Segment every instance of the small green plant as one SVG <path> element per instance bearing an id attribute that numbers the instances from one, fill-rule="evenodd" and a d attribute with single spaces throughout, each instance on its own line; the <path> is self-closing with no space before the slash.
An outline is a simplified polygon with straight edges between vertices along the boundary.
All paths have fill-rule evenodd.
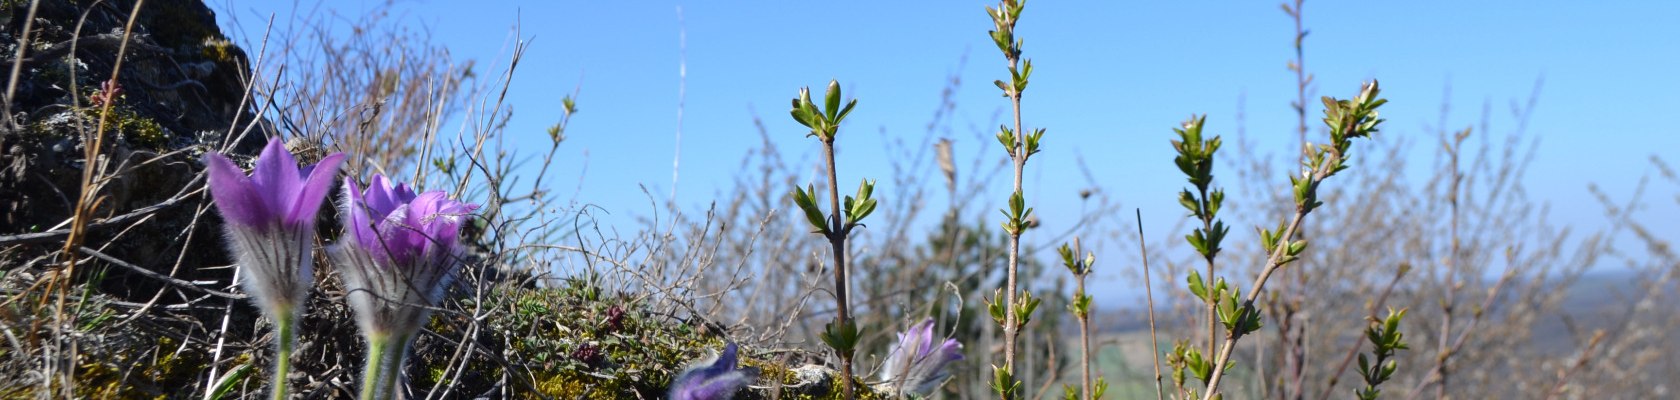
<path id="1" fill-rule="evenodd" d="M 1231 363 L 1231 355 L 1237 341 L 1261 327 L 1260 313 L 1255 304 L 1269 278 L 1284 266 L 1298 259 L 1307 246 L 1306 240 L 1296 240 L 1297 233 L 1307 215 L 1323 204 L 1318 198 L 1318 189 L 1323 181 L 1348 168 L 1347 162 L 1351 157 L 1352 140 L 1375 134 L 1383 121 L 1376 110 L 1388 101 L 1381 98 L 1378 82 L 1372 81 L 1363 86 L 1352 100 L 1339 100 L 1328 97 L 1322 98 L 1325 108 L 1323 121 L 1329 129 L 1330 143 L 1309 147 L 1310 155 L 1303 157 L 1300 174 L 1290 176 L 1294 213 L 1274 229 L 1259 229 L 1261 243 L 1268 256 L 1249 292 L 1245 295 L 1237 290 L 1226 291 L 1218 278 L 1214 287 L 1196 287 L 1200 281 L 1192 272 L 1191 291 L 1204 300 L 1207 296 L 1218 296 L 1218 318 L 1225 328 L 1226 335 L 1212 364 L 1213 368 L 1206 379 L 1207 387 L 1202 396 L 1203 400 L 1218 398 L 1218 385 Z"/>
<path id="2" fill-rule="evenodd" d="M 859 335 L 857 325 L 850 317 L 848 303 L 848 286 L 845 242 L 852 230 L 863 225 L 862 221 L 875 210 L 878 201 L 872 197 L 875 182 L 865 179 L 860 185 L 855 196 L 846 196 L 843 203 L 839 198 L 834 143 L 841 122 L 857 104 L 854 98 L 841 107 L 842 93 L 838 82 L 832 79 L 825 94 L 825 105 L 820 108 L 812 102 L 808 88 L 801 88 L 798 97 L 793 99 L 790 113 L 795 120 L 810 129 L 808 136 L 814 136 L 822 143 L 827 164 L 830 207 L 833 212 L 825 218 L 814 197 L 816 192 L 814 185 L 803 189 L 796 187 L 792 196 L 813 227 L 813 232 L 824 236 L 832 245 L 835 295 L 837 315 L 834 321 L 827 324 L 821 336 L 822 341 L 835 351 L 841 363 L 840 368 L 844 399 L 854 399 L 852 365 Z"/>
<path id="3" fill-rule="evenodd" d="M 1009 238 L 1009 248 L 1005 288 L 988 301 L 988 308 L 993 318 L 1002 328 L 1004 338 L 1003 365 L 994 365 L 992 389 L 1003 399 L 1020 398 L 1020 383 L 1014 376 L 1019 332 L 1029 321 L 1040 300 L 1019 288 L 1020 240 L 1022 233 L 1033 225 L 1031 208 L 1026 207 L 1022 187 L 1025 165 L 1030 157 L 1039 152 L 1040 141 L 1045 131 L 1041 127 L 1028 134 L 1023 127 L 1021 113 L 1022 95 L 1028 85 L 1033 68 L 1032 61 L 1021 58 L 1023 41 L 1015 36 L 1015 27 L 1024 8 L 1024 0 L 1003 0 L 995 7 L 986 7 L 994 26 L 989 35 L 1008 61 L 1009 81 L 999 80 L 993 82 L 1011 102 L 1014 126 L 1001 126 L 996 138 L 1005 149 L 1013 167 L 1013 185 L 1007 209 L 1002 210 L 1006 218 L 1002 225 Z"/>
<path id="4" fill-rule="evenodd" d="M 1391 359 L 1397 351 L 1410 349 L 1399 329 L 1399 325 L 1406 312 L 1405 308 L 1398 311 L 1390 308 L 1386 317 L 1380 320 L 1372 319 L 1365 332 L 1366 339 L 1374 346 L 1370 358 L 1361 353 L 1358 357 L 1359 372 L 1365 383 L 1365 387 L 1354 391 L 1359 400 L 1374 400 L 1379 398 L 1381 391 L 1378 386 L 1389 380 L 1398 367 L 1398 362 Z"/>
<path id="5" fill-rule="evenodd" d="M 1223 141 L 1217 136 L 1204 140 L 1202 132 L 1206 116 L 1193 116 L 1175 130 L 1180 139 L 1170 142 L 1178 153 L 1174 161 L 1177 166 L 1188 178 L 1196 192 L 1186 189 L 1181 191 L 1178 200 L 1202 226 L 1186 237 L 1188 242 L 1206 262 L 1206 281 L 1193 270 L 1190 285 L 1192 292 L 1206 304 L 1207 353 L 1211 354 L 1217 350 L 1221 306 L 1223 302 L 1221 297 L 1225 295 L 1223 282 L 1218 282 L 1219 290 L 1209 294 L 1206 289 L 1216 286 L 1215 258 L 1221 249 L 1221 242 L 1230 229 L 1215 217 L 1223 204 L 1224 191 L 1216 188 L 1210 190 L 1213 179 L 1212 171 L 1216 153 Z"/>
<path id="6" fill-rule="evenodd" d="M 1069 311 L 1074 315 L 1079 324 L 1081 340 L 1080 359 L 1082 372 L 1081 379 L 1081 387 L 1077 390 L 1071 386 L 1064 386 L 1066 400 L 1080 399 L 1087 400 L 1102 398 L 1108 386 L 1107 381 L 1100 377 L 1093 381 L 1091 374 L 1092 352 L 1090 327 L 1091 297 L 1086 291 L 1086 280 L 1092 272 L 1092 265 L 1096 262 L 1094 253 L 1085 252 L 1083 259 L 1078 256 L 1082 251 L 1078 237 L 1076 237 L 1071 248 L 1066 243 L 1057 250 L 1065 266 L 1075 276 L 1076 288 L 1068 307 Z"/>

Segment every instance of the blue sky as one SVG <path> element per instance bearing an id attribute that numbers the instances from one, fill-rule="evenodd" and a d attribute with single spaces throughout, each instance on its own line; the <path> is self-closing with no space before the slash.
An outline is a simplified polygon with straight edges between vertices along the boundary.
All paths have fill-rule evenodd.
<path id="1" fill-rule="evenodd" d="M 650 211 L 639 184 L 660 195 L 671 191 L 681 58 L 678 33 L 686 35 L 686 89 L 678 202 L 698 210 L 730 186 L 744 151 L 760 142 L 751 117 L 761 116 L 782 150 L 797 160 L 815 161 L 820 149 L 786 113 L 788 101 L 802 85 L 819 88 L 835 77 L 860 104 L 841 131 L 841 182 L 883 177 L 877 196 L 891 196 L 886 140 L 919 141 L 950 75 L 961 77 L 953 126 L 960 159 L 968 159 L 978 146 L 968 128 L 994 126 L 1006 104 L 990 81 L 1006 76 L 1002 60 L 985 33 L 991 26 L 979 1 L 821 2 L 781 1 L 398 1 L 396 18 L 427 27 L 457 57 L 500 66 L 515 39 L 532 40 L 509 95 L 515 114 L 507 132 L 531 148 L 547 148 L 543 129 L 559 118 L 560 96 L 581 85 L 580 107 L 554 169 L 548 173 L 557 189 L 582 188 L 575 197 L 624 217 Z M 1532 196 L 1553 205 L 1552 220 L 1588 230 L 1604 227 L 1601 209 L 1585 189 L 1591 182 L 1624 199 L 1655 155 L 1680 164 L 1680 128 L 1668 121 L 1680 107 L 1680 2 L 1385 1 L 1313 2 L 1306 4 L 1307 62 L 1318 95 L 1350 96 L 1364 79 L 1381 79 L 1388 100 L 1384 133 L 1414 141 L 1414 179 L 1426 179 L 1444 100 L 1451 105 L 1448 128 L 1479 125 L 1484 104 L 1491 106 L 1495 138 L 1514 128 L 1508 105 L 1525 100 L 1544 79 L 1528 133 L 1542 138 L 1527 183 Z M 1027 126 L 1048 128 L 1043 152 L 1029 167 L 1028 192 L 1050 225 L 1071 218 L 1085 180 L 1076 177 L 1075 157 L 1084 157 L 1098 181 L 1127 209 L 1142 207 L 1154 243 L 1184 234 L 1164 231 L 1183 215 L 1173 197 L 1184 181 L 1171 163 L 1170 129 L 1193 113 L 1207 113 L 1209 133 L 1225 135 L 1230 147 L 1242 112 L 1247 136 L 1265 152 L 1292 151 L 1294 78 L 1286 68 L 1294 26 L 1274 2 L 1155 1 L 1115 2 L 1032 1 L 1017 30 L 1037 70 L 1023 106 Z M 259 37 L 266 17 L 295 18 L 293 1 L 210 1 L 220 14 L 238 14 L 237 36 Z M 1649 221 L 1680 221 L 1671 185 L 1657 184 Z M 379 2 L 337 1 L 321 6 L 351 16 Z M 1658 223 L 1664 237 L 1680 238 L 1680 227 Z M 1252 240 L 1251 229 L 1234 229 L 1234 240 Z"/>

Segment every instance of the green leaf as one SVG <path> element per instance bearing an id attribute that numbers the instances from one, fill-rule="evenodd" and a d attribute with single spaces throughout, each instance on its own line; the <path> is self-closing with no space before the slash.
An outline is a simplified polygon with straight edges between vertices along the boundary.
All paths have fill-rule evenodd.
<path id="1" fill-rule="evenodd" d="M 1203 280 L 1203 279 L 1196 270 L 1191 269 L 1190 274 L 1187 278 L 1188 288 L 1195 296 L 1201 299 L 1205 302 L 1208 299 L 1207 294 L 1207 289 Z"/>
<path id="2" fill-rule="evenodd" d="M 836 125 L 847 117 L 857 103 L 857 99 L 854 99 L 849 101 L 839 113 L 837 117 L 832 120 Z"/>
<path id="3" fill-rule="evenodd" d="M 994 292 L 994 296 L 987 302 L 988 312 L 997 324 L 1001 326 L 1005 324 L 1007 315 L 1007 306 L 1003 304 L 1004 300 L 1002 289 L 998 289 Z"/>
<path id="4" fill-rule="evenodd" d="M 859 335 L 857 326 L 853 320 L 848 319 L 842 324 L 837 324 L 835 320 L 825 324 L 825 330 L 820 335 L 820 339 L 842 355 L 849 356 L 854 352 L 855 346 Z"/>
<path id="5" fill-rule="evenodd" d="M 841 90 L 840 86 L 836 80 L 831 80 L 827 88 L 825 96 L 825 107 L 827 119 L 830 123 L 838 122 L 837 113 L 840 107 L 841 95 Z"/>
<path id="6" fill-rule="evenodd" d="M 1290 244 L 1287 250 L 1287 254 L 1292 256 L 1300 254 L 1307 246 L 1307 242 L 1304 240 L 1296 240 Z"/>
<path id="7" fill-rule="evenodd" d="M 808 185 L 808 190 L 795 187 L 794 198 L 797 206 L 802 209 L 808 221 L 814 228 L 813 233 L 821 233 L 826 234 L 830 232 L 826 219 L 823 215 L 812 196 L 815 194 L 814 186 Z"/>
<path id="8" fill-rule="evenodd" d="M 996 135 L 999 142 L 1009 155 L 1013 156 L 1016 148 L 1016 138 L 1012 129 L 1006 126 L 1000 126 L 1000 132 Z"/>
<path id="9" fill-rule="evenodd" d="M 1032 296 L 1030 292 L 1022 291 L 1016 300 L 1015 310 L 1016 316 L 1017 330 L 1025 326 L 1030 320 L 1033 313 L 1040 304 L 1041 300 Z"/>
<path id="10" fill-rule="evenodd" d="M 234 388 L 238 386 L 254 369 L 252 363 L 245 363 L 231 370 L 216 381 L 213 386 L 212 390 L 207 394 L 206 399 L 217 400 L 227 398 Z"/>
<path id="11" fill-rule="evenodd" d="M 1185 209 L 1189 211 L 1191 216 L 1201 218 L 1201 210 L 1200 203 L 1195 200 L 1194 195 L 1187 189 L 1180 191 L 1179 202 Z"/>

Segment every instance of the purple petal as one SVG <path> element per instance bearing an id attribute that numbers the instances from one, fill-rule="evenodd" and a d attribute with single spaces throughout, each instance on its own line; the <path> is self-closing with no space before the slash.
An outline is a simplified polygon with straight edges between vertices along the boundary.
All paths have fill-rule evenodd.
<path id="1" fill-rule="evenodd" d="M 214 202 L 222 214 L 225 220 L 249 226 L 260 226 L 272 222 L 275 217 L 270 208 L 266 207 L 265 200 L 249 177 L 229 159 L 217 153 L 209 153 L 204 157 L 209 171 L 208 184 Z"/>
<path id="2" fill-rule="evenodd" d="M 913 335 L 918 335 L 915 339 L 917 348 L 915 355 L 919 358 L 925 357 L 931 353 L 934 340 L 934 331 L 933 333 L 934 321 L 932 318 L 926 318 L 924 322 L 911 329 Z"/>
<path id="3" fill-rule="evenodd" d="M 690 369 L 679 376 L 672 383 L 670 397 L 674 400 L 722 400 L 731 398 L 740 388 L 753 380 L 756 373 L 751 370 L 736 370 L 737 354 L 737 346 L 733 343 L 728 343 L 717 359 L 708 365 Z"/>
<path id="4" fill-rule="evenodd" d="M 940 350 L 946 362 L 951 362 L 963 360 L 964 356 L 961 352 L 963 347 L 960 342 L 954 339 L 946 339 L 942 345 Z"/>
<path id="5" fill-rule="evenodd" d="M 912 326 L 907 330 L 899 334 L 899 341 L 894 346 L 881 370 L 881 376 L 898 393 L 924 395 L 930 394 L 948 379 L 952 372 L 947 365 L 963 358 L 961 353 L 962 345 L 954 339 L 947 339 L 935 345 L 936 336 L 933 329 L 934 321 L 930 318 Z"/>
<path id="6" fill-rule="evenodd" d="M 738 353 L 738 346 L 734 343 L 727 343 L 718 358 L 712 365 L 707 367 L 706 370 L 715 376 L 735 369 L 737 363 Z"/>
<path id="7" fill-rule="evenodd" d="M 363 195 L 363 199 L 373 214 L 379 218 L 383 218 L 402 204 L 411 202 L 416 197 L 413 191 L 408 188 L 406 184 L 398 183 L 393 186 L 392 182 L 382 175 L 375 174 L 369 184 L 368 190 Z"/>
<path id="8" fill-rule="evenodd" d="M 357 186 L 353 177 L 347 177 L 343 180 L 345 194 L 343 204 L 344 213 L 348 215 L 348 222 L 346 228 L 353 240 L 364 249 L 369 249 L 377 247 L 377 241 L 374 235 L 374 230 L 364 197 L 364 193 Z"/>
<path id="9" fill-rule="evenodd" d="M 289 209 L 301 189 L 301 181 L 296 160 L 286 149 L 280 138 L 276 137 L 271 139 L 258 158 L 251 177 L 269 209 L 277 211 Z"/>
<path id="10" fill-rule="evenodd" d="M 408 223 L 420 229 L 422 234 L 428 239 L 428 244 L 451 248 L 457 245 L 462 222 L 466 214 L 475 209 L 476 205 L 469 205 L 447 198 L 447 193 L 440 191 L 434 191 L 419 195 L 410 204 Z"/>
<path id="11" fill-rule="evenodd" d="M 382 245 L 377 244 L 370 249 L 375 255 L 382 255 L 396 265 L 403 266 L 413 265 L 415 260 L 422 252 L 429 241 L 416 226 L 409 223 L 413 211 L 410 204 L 401 204 L 377 224 L 377 237 L 383 241 Z"/>
<path id="12" fill-rule="evenodd" d="M 345 157 L 343 153 L 334 153 L 324 158 L 320 163 L 305 168 L 309 171 L 300 186 L 301 192 L 297 193 L 294 200 L 286 214 L 286 223 L 291 226 L 302 226 L 306 222 L 311 222 L 319 212 L 320 205 L 331 188 L 331 184 L 339 169 L 340 165 Z"/>

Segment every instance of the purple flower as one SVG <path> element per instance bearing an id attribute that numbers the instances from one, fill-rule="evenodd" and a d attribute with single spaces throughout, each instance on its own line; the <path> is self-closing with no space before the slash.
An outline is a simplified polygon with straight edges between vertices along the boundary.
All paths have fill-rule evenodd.
<path id="1" fill-rule="evenodd" d="M 939 338 L 934 334 L 934 320 L 930 318 L 911 327 L 908 331 L 898 334 L 898 342 L 894 345 L 881 370 L 881 374 L 885 382 L 880 386 L 888 392 L 921 396 L 929 395 L 949 378 L 952 372 L 948 366 L 952 362 L 963 360 L 962 345 L 954 339 L 946 339 L 942 342 L 937 342 Z"/>
<path id="2" fill-rule="evenodd" d="M 248 176 L 227 157 L 214 153 L 206 153 L 209 189 L 214 202 L 224 219 L 230 247 L 245 272 L 243 282 L 259 306 L 272 316 L 285 316 L 301 306 L 313 282 L 311 248 L 317 214 L 344 157 L 340 152 L 329 155 L 318 164 L 299 168 L 296 161 L 279 139 L 271 139 L 258 158 L 252 173 Z"/>
<path id="3" fill-rule="evenodd" d="M 375 175 L 365 191 L 360 190 L 353 179 L 345 179 L 344 215 L 348 216 L 345 237 L 330 250 L 349 291 L 348 299 L 359 319 L 365 334 L 411 334 L 421 326 L 429 315 L 426 308 L 440 301 L 445 288 L 452 282 L 461 263 L 460 229 L 469 215 L 478 206 L 449 199 L 444 191 L 435 191 L 417 194 L 403 183 L 393 184 L 383 176 Z"/>
<path id="4" fill-rule="evenodd" d="M 757 371 L 752 369 L 737 369 L 737 344 L 729 343 L 715 360 L 704 362 L 685 371 L 674 380 L 670 389 L 669 398 L 673 400 L 724 400 L 732 398 L 736 392 L 756 378 Z"/>

